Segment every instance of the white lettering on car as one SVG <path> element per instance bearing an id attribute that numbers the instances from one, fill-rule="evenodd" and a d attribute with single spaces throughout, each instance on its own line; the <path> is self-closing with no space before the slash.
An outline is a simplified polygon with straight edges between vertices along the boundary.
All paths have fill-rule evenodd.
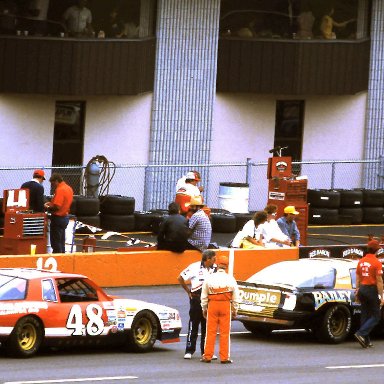
<path id="1" fill-rule="evenodd" d="M 37 260 L 36 264 L 36 268 L 40 270 L 44 269 L 47 270 L 53 271 L 57 271 L 57 267 L 58 265 L 57 261 L 54 257 L 50 257 L 45 260 L 45 263 L 43 257 L 39 257 Z"/>
<path id="2" fill-rule="evenodd" d="M 313 291 L 312 294 L 314 298 L 315 309 L 319 308 L 326 303 L 331 302 L 342 302 L 352 304 L 351 296 L 352 292 L 347 290 L 334 290 L 332 291 Z"/>
<path id="3" fill-rule="evenodd" d="M 102 318 L 103 310 L 99 305 L 95 304 L 91 304 L 86 307 L 86 316 L 88 320 L 86 324 L 83 324 L 83 316 L 81 306 L 75 303 L 72 307 L 68 316 L 66 324 L 67 329 L 73 329 L 72 335 L 75 336 L 86 336 L 84 335 L 95 336 L 99 335 L 103 332 L 104 326 L 104 322 Z"/>
<path id="4" fill-rule="evenodd" d="M 277 306 L 280 301 L 280 292 L 275 291 L 261 290 L 257 290 L 257 291 L 244 288 L 240 288 L 240 298 L 243 304 L 264 305 L 268 305 Z"/>

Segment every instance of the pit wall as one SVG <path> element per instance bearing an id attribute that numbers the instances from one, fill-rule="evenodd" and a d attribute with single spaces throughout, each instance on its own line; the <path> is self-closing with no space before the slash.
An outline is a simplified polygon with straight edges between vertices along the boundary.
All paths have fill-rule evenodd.
<path id="1" fill-rule="evenodd" d="M 165 251 L 150 251 L 123 252 L 108 252 L 34 255 L 0 255 L 0 268 L 26 267 L 31 268 L 39 268 L 86 275 L 103 287 L 134 286 L 165 285 L 178 284 L 177 278 L 181 271 L 191 263 L 201 260 L 201 253 L 194 251 L 186 251 L 181 254 Z M 280 261 L 299 259 L 298 248 L 290 248 L 276 250 L 261 248 L 254 250 L 235 250 L 223 249 L 217 250 L 215 254 L 223 254 L 229 256 L 230 260 L 229 271 L 233 273 L 237 280 L 244 280 L 265 267 Z"/>

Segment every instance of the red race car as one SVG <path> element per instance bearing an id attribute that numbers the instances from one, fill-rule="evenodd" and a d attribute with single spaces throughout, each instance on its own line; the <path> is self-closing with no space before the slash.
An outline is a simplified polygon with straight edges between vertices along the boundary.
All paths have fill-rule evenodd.
<path id="1" fill-rule="evenodd" d="M 83 275 L 24 268 L 0 269 L 0 343 L 10 355 L 18 357 L 29 357 L 35 355 L 41 346 L 54 346 L 58 347 L 84 345 L 115 345 L 138 352 L 146 352 L 152 350 L 157 339 L 164 343 L 178 342 L 182 324 L 178 310 L 169 307 L 136 300 L 111 297 L 92 281 Z"/>

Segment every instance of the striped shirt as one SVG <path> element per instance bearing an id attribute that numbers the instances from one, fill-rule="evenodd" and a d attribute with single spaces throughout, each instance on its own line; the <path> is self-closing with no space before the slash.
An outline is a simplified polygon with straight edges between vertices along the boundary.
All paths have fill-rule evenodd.
<path id="1" fill-rule="evenodd" d="M 192 215 L 189 221 L 189 228 L 193 231 L 189 238 L 188 242 L 196 248 L 202 251 L 208 248 L 211 240 L 212 230 L 211 222 L 206 214 L 203 210 L 199 209 L 197 212 Z"/>

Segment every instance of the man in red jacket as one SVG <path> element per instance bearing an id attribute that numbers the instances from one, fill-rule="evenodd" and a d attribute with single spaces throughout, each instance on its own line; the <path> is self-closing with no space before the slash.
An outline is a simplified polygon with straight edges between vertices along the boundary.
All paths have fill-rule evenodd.
<path id="1" fill-rule="evenodd" d="M 369 335 L 372 330 L 379 322 L 381 317 L 380 308 L 384 303 L 383 294 L 382 265 L 376 256 L 377 252 L 381 249 L 379 242 L 376 240 L 372 240 L 368 242 L 367 249 L 367 253 L 359 262 L 356 271 L 356 294 L 361 304 L 361 314 L 360 329 L 353 335 L 363 348 L 371 347 L 373 345 L 370 341 Z"/>

